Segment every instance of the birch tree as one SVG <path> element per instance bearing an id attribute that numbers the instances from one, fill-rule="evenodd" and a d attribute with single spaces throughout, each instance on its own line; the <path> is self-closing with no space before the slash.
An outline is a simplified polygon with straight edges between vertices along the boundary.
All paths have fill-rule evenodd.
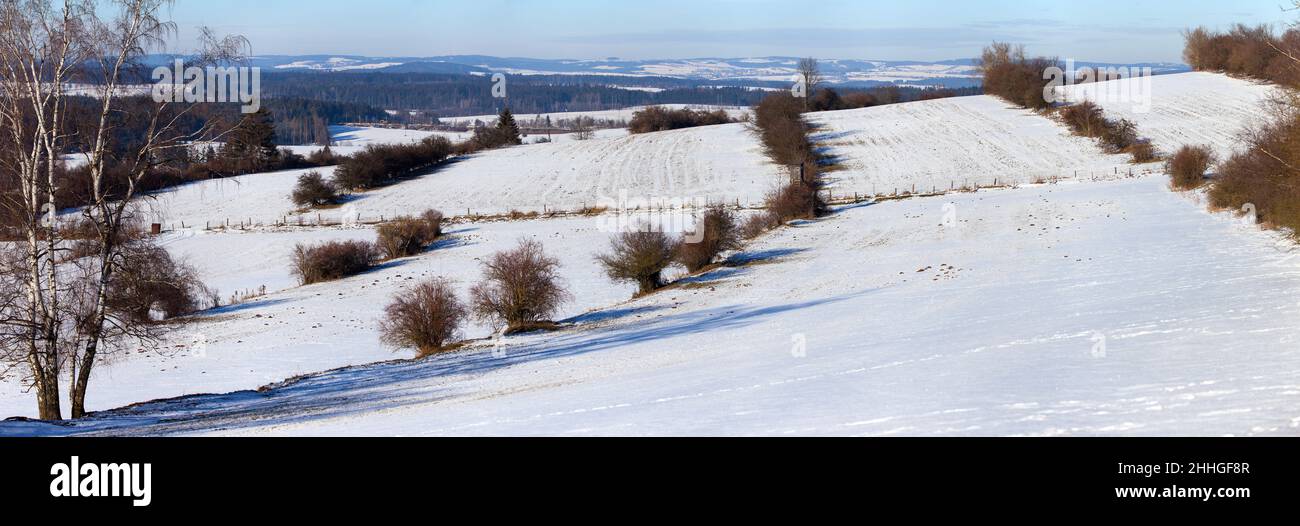
<path id="1" fill-rule="evenodd" d="M 67 373 L 72 418 L 84 417 L 87 388 L 94 368 L 122 339 L 149 342 L 155 334 L 150 326 L 111 308 L 109 295 L 115 277 L 129 253 L 126 232 L 135 225 L 134 206 L 142 179 L 166 159 L 165 149 L 190 147 L 192 141 L 214 137 L 212 125 L 190 132 L 178 131 L 178 123 L 193 107 L 158 100 L 146 116 L 143 133 L 126 149 L 114 148 L 112 136 L 121 119 L 119 106 L 129 87 L 123 81 L 146 53 L 161 46 L 175 27 L 159 16 L 172 0 L 0 0 L 0 86 L 0 126 L 9 132 L 3 136 L 3 169 L 16 176 L 20 241 L 10 246 L 5 282 L 0 285 L 17 291 L 0 295 L 0 311 L 6 328 L 0 335 L 0 356 L 10 368 L 22 368 L 37 396 L 40 419 L 61 420 L 60 373 Z M 56 217 L 60 162 L 72 146 L 87 158 L 87 202 L 81 203 L 81 222 L 90 232 L 91 249 L 63 262 L 68 247 Z M 192 65 L 201 66 L 238 57 L 248 43 L 239 37 L 219 39 L 205 29 L 200 37 L 203 48 Z M 91 92 L 96 112 L 81 122 L 68 122 L 67 85 L 77 80 Z M 101 18 L 99 7 L 113 12 Z"/>

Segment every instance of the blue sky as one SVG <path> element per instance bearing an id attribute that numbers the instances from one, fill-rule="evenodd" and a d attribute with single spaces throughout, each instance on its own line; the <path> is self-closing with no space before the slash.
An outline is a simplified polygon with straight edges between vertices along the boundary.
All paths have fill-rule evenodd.
<path id="1" fill-rule="evenodd" d="M 459 54 L 578 59 L 616 57 L 629 59 L 764 56 L 777 55 L 828 58 L 941 60 L 974 56 L 983 45 L 994 39 L 1025 43 L 1032 53 L 1108 62 L 1181 61 L 1181 29 L 1198 24 L 1221 29 L 1235 22 L 1281 26 L 1300 17 L 1300 13 L 1283 13 L 1280 6 L 1291 0 L 914 0 L 910 1 L 794 0 L 233 0 L 220 1 L 178 0 L 171 14 L 181 31 L 171 51 L 186 52 L 197 26 L 208 25 L 221 32 L 243 34 L 251 40 L 256 54 L 344 54 L 382 56 L 425 56 Z"/>

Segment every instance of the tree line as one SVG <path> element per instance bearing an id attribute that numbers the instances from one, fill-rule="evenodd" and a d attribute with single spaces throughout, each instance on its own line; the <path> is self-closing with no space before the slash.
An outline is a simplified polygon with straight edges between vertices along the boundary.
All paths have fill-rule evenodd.
<path id="1" fill-rule="evenodd" d="M 491 80 L 485 76 L 420 73 L 363 72 L 274 72 L 263 76 L 264 98 L 287 98 L 326 101 L 395 110 L 422 112 L 433 118 L 496 113 L 505 104 L 493 96 Z M 509 76 L 507 82 L 510 108 L 518 114 L 530 114 L 618 109 L 634 106 L 673 104 L 750 106 L 761 100 L 764 92 L 738 87 L 680 87 L 658 92 L 636 91 L 609 86 L 609 78 L 586 81 L 524 76 Z M 412 117 L 400 114 L 389 118 L 398 121 Z"/>
<path id="2" fill-rule="evenodd" d="M 1290 29 L 1278 36 L 1265 25 L 1253 27 L 1237 24 L 1224 34 L 1199 28 L 1185 31 L 1184 60 L 1196 70 L 1217 72 L 1271 82 L 1284 88 L 1259 108 L 1260 118 L 1239 134 L 1247 146 L 1224 159 L 1217 159 L 1209 146 L 1185 145 L 1170 161 L 1168 166 L 1173 185 L 1181 189 L 1196 189 L 1205 186 L 1211 207 L 1245 214 L 1263 226 L 1283 229 L 1293 237 L 1300 228 L 1300 94 L 1300 30 Z"/>
<path id="3" fill-rule="evenodd" d="M 1294 86 L 1300 83 L 1296 57 L 1300 57 L 1300 29 L 1290 29 L 1277 36 L 1268 25 L 1250 26 L 1235 23 L 1227 32 L 1217 32 L 1201 27 L 1185 31 L 1184 58 L 1188 65 L 1198 71 L 1219 72 L 1273 82 L 1282 85 Z"/>

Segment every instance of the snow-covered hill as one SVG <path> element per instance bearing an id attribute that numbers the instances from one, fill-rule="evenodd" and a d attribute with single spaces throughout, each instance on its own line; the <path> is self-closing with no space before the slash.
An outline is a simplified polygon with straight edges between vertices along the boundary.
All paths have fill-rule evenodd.
<path id="1" fill-rule="evenodd" d="M 511 248 L 523 237 L 543 242 L 548 253 L 561 259 L 565 279 L 575 298 L 560 311 L 563 317 L 577 316 L 590 309 L 615 304 L 631 297 L 635 287 L 610 283 L 599 269 L 593 255 L 606 249 L 611 235 L 593 218 L 452 225 L 448 227 L 449 237 L 421 256 L 388 263 L 365 275 L 330 283 L 299 288 L 290 273 L 289 255 L 295 244 L 351 239 L 374 240 L 374 228 L 293 230 L 281 232 L 229 233 L 170 233 L 160 239 L 162 246 L 196 266 L 207 285 L 220 289 L 225 303 L 230 295 L 266 288 L 267 296 L 207 313 L 170 336 L 160 353 L 129 353 L 96 370 L 88 402 L 92 410 L 102 410 L 155 398 L 254 388 L 297 375 L 350 365 L 412 357 L 413 352 L 380 346 L 376 326 L 385 306 L 397 292 L 422 279 L 435 275 L 453 280 L 461 296 L 466 296 L 469 288 L 480 276 L 480 260 L 496 252 Z M 17 377 L 4 377 L 0 385 L 0 417 L 33 414 L 32 396 L 21 389 Z M 475 323 L 465 329 L 465 338 L 489 337 L 492 328 Z"/>
<path id="2" fill-rule="evenodd" d="M 604 204 L 613 206 L 625 191 L 630 199 L 657 204 L 677 201 L 722 201 L 755 204 L 785 176 L 786 170 L 771 166 L 743 123 L 664 132 L 522 146 L 479 153 L 455 162 L 431 174 L 362 194 L 350 204 L 353 208 L 323 212 L 326 217 L 355 212 L 364 220 L 438 207 L 449 215 L 504 213 L 514 209 L 523 211 L 568 210 Z M 148 203 L 154 217 L 169 226 L 219 226 L 227 221 L 271 224 L 286 216 L 296 222 L 289 196 L 300 170 L 200 182 L 158 193 Z M 311 212 L 305 219 L 309 222 L 317 215 Z M 320 169 L 327 176 L 333 169 Z"/>
<path id="3" fill-rule="evenodd" d="M 0 434 L 561 435 L 1295 435 L 1300 427 L 1300 302 L 1300 264 L 1274 234 L 1206 210 L 1195 194 L 1172 193 L 1162 175 L 1115 176 L 1125 159 L 1105 155 L 1044 117 L 1007 107 L 990 98 L 973 97 L 813 115 L 828 149 L 844 166 L 832 175 L 838 192 L 875 185 L 947 187 L 944 178 L 1006 176 L 1020 187 L 846 206 L 824 219 L 779 230 L 751 244 L 729 265 L 630 303 L 630 287 L 608 283 L 592 258 L 608 241 L 607 216 L 504 222 L 460 223 L 435 251 L 339 282 L 296 288 L 287 271 L 287 252 L 294 242 L 373 238 L 371 229 L 264 228 L 249 232 L 173 232 L 162 238 L 168 249 L 195 262 L 206 279 L 227 293 L 267 286 L 268 296 L 206 315 L 172 334 L 166 357 L 132 353 L 97 371 L 89 402 L 96 411 L 162 397 L 208 392 L 229 393 L 133 406 L 65 427 L 13 422 L 0 424 Z M 426 176 L 367 194 L 355 203 L 368 216 L 439 207 L 455 215 L 466 202 L 480 210 L 552 206 L 621 188 L 649 195 L 757 196 L 785 175 L 765 161 L 742 124 L 486 152 Z M 390 296 L 424 276 L 452 277 L 461 293 L 478 275 L 478 261 L 522 237 L 535 237 L 560 258 L 576 299 L 562 313 L 573 326 L 558 333 L 514 336 L 425 360 L 349 367 L 279 384 L 289 376 L 410 356 L 380 347 L 375 322 Z M 168 218 L 196 226 L 212 215 L 272 220 L 284 211 L 295 172 L 195 184 L 163 194 L 153 205 Z M 1236 80 L 1198 74 L 1172 77 L 1168 88 L 1187 104 L 1216 105 L 1220 115 L 1248 115 L 1259 94 L 1233 92 Z M 1157 91 L 1144 134 L 1165 142 L 1202 133 L 1206 112 L 1180 112 Z M 32 415 L 33 397 L 11 376 L 0 381 L 0 414 Z M 1071 167 L 1110 175 L 1039 185 L 1032 180 L 1071 175 Z M 491 328 L 473 324 L 466 337 L 487 337 Z M 1214 145 L 1233 148 L 1227 135 L 1215 136 Z"/>
<path id="4" fill-rule="evenodd" d="M 993 96 L 973 96 L 813 114 L 808 119 L 822 128 L 816 139 L 829 149 L 827 153 L 839 162 L 842 168 L 827 177 L 836 193 L 886 194 L 911 191 L 926 192 L 966 186 L 1023 183 L 1056 179 L 1086 179 L 1127 175 L 1132 168 L 1125 156 L 1103 155 L 1093 141 L 1074 136 L 1055 122 L 1039 114 L 1013 107 Z"/>
<path id="5" fill-rule="evenodd" d="M 1152 140 L 1161 151 L 1172 152 L 1184 145 L 1211 145 L 1222 158 L 1241 146 L 1239 135 L 1244 127 L 1265 115 L 1262 106 L 1274 93 L 1274 88 L 1267 84 L 1211 73 L 1195 72 L 1181 74 L 1157 76 L 1146 79 L 1128 79 L 1059 88 L 1070 101 L 1091 100 L 1098 103 L 1110 118 L 1127 118 L 1136 124 L 1140 134 Z M 1148 89 L 1134 83 L 1150 81 L 1151 104 L 1148 108 L 1144 100 L 1123 94 L 1142 94 Z"/>
<path id="6" fill-rule="evenodd" d="M 1228 217 L 1207 214 L 1199 204 L 1168 190 L 1162 177 L 1091 183 L 1067 183 L 848 207 L 826 219 L 778 232 L 747 248 L 744 265 L 719 269 L 682 287 L 577 319 L 579 327 L 559 333 L 508 338 L 503 349 L 485 345 L 424 361 L 370 366 L 331 372 L 267 390 L 144 405 L 63 428 L 0 425 L 4 432 L 68 432 L 317 435 L 1222 435 L 1294 434 L 1300 422 L 1300 328 L 1296 263 L 1273 248 L 1273 237 Z M 217 323 L 251 353 L 264 342 L 334 331 L 346 344 L 317 349 L 365 347 L 373 329 L 352 312 L 373 299 L 349 294 L 369 279 L 271 297 L 276 319 L 254 318 L 252 310 Z M 125 378 L 102 378 L 101 393 L 132 384 Z M 149 371 L 151 381 L 169 382 L 169 371 Z M 177 380 L 196 373 L 171 371 Z"/>
<path id="7" fill-rule="evenodd" d="M 278 71 L 365 71 L 404 73 L 474 74 L 481 75 L 497 72 L 519 75 L 566 75 L 603 76 L 613 79 L 633 77 L 663 77 L 714 82 L 733 85 L 746 85 L 773 82 L 788 83 L 795 74 L 800 57 L 751 57 L 624 60 L 616 58 L 596 59 L 543 59 L 465 55 L 425 57 L 373 57 L 346 55 L 312 55 L 308 56 L 260 56 L 251 58 L 250 64 Z M 825 79 L 832 84 L 868 85 L 891 84 L 926 86 L 976 86 L 981 82 L 974 59 L 931 61 L 839 59 L 820 60 Z M 1150 67 L 1158 74 L 1187 71 L 1185 64 L 1145 63 L 1127 66 Z M 1114 67 L 1122 65 L 1078 61 L 1079 67 Z M 153 63 L 171 64 L 171 56 L 150 57 Z"/>

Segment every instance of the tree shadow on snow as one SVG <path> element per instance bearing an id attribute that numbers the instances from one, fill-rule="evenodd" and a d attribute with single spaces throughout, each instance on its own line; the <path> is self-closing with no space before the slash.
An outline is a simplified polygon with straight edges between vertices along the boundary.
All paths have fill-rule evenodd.
<path id="1" fill-rule="evenodd" d="M 160 435 L 233 431 L 245 428 L 297 424 L 433 403 L 482 393 L 472 391 L 461 382 L 437 383 L 439 379 L 460 375 L 479 375 L 518 365 L 594 353 L 617 351 L 632 345 L 661 340 L 672 346 L 670 338 L 746 328 L 788 313 L 842 302 L 871 293 L 872 289 L 826 298 L 768 306 L 734 305 L 635 320 L 596 330 L 578 330 L 525 338 L 497 353 L 481 347 L 421 360 L 388 362 L 333 370 L 293 379 L 256 390 L 213 395 L 197 395 L 143 403 L 93 414 L 89 418 L 53 428 L 25 425 L 19 434 L 31 430 L 34 434 Z M 630 309 L 612 314 L 626 316 L 633 312 L 649 313 L 655 311 Z M 0 422 L 0 435 L 15 432 Z M 700 340 L 677 345 L 700 345 Z"/>

